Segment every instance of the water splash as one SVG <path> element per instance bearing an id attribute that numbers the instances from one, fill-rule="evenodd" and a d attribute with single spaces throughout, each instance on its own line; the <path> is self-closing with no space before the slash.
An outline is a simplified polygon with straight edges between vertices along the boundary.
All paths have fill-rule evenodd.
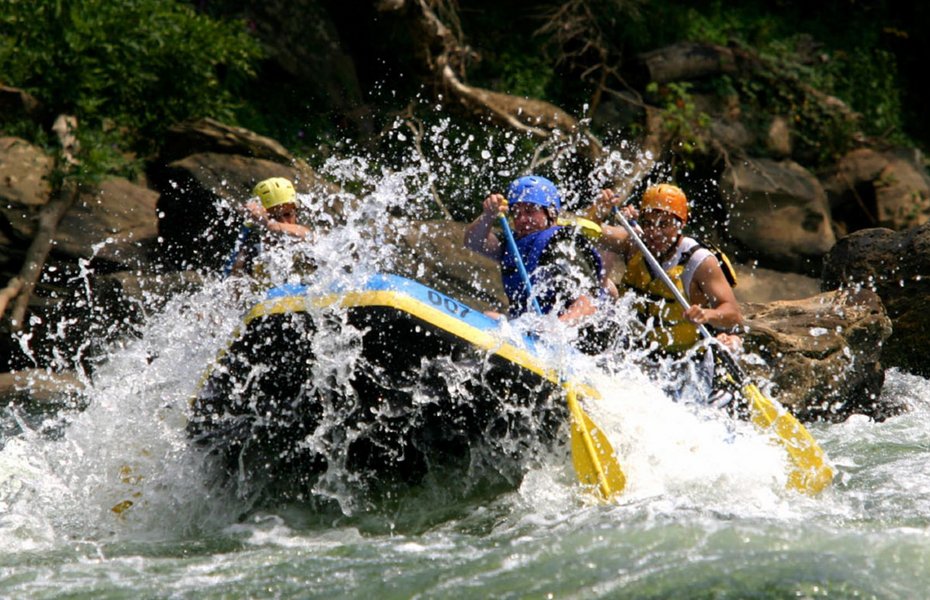
<path id="1" fill-rule="evenodd" d="M 227 343 L 247 306 L 259 299 L 259 292 L 245 282 L 208 278 L 201 289 L 160 300 L 161 308 L 149 311 L 132 336 L 105 346 L 92 374 L 81 372 L 86 385 L 81 404 L 87 407 L 55 415 L 54 436 L 24 421 L 0 452 L 0 536 L 18 548 L 53 547 L 72 539 L 181 538 L 196 532 L 220 530 L 253 508 L 256 497 L 217 477 L 214 461 L 188 439 L 189 402 L 206 370 Z M 734 423 L 713 410 L 672 402 L 657 383 L 635 366 L 637 357 L 624 348 L 614 347 L 599 357 L 549 357 L 567 371 L 590 372 L 604 398 L 584 404 L 618 452 L 630 486 L 615 510 L 627 514 L 648 508 L 654 514 L 673 514 L 675 510 L 753 511 L 757 514 L 785 510 L 785 459 L 780 451 L 746 424 Z M 446 120 L 426 130 L 430 156 L 407 145 L 400 166 L 385 169 L 383 162 L 361 156 L 329 160 L 320 170 L 327 178 L 363 190 L 356 196 L 299 196 L 312 221 L 324 224 L 311 245 L 287 241 L 267 254 L 269 284 L 305 283 L 314 295 L 347 288 L 376 272 L 390 272 L 400 257 L 387 228 L 415 227 L 414 219 L 434 212 L 434 189 L 456 163 L 460 186 L 456 193 L 479 202 L 488 191 L 502 188 L 507 179 L 527 171 L 519 135 L 506 134 L 480 142 L 451 130 Z M 577 488 L 565 445 L 527 448 L 525 439 L 505 439 L 510 453 L 534 457 L 515 470 L 478 453 L 467 457 L 459 481 L 437 475 L 404 497 L 423 501 L 406 522 L 422 521 L 425 508 L 454 504 L 447 488 L 459 489 L 458 500 L 477 497 L 480 503 L 517 485 L 517 503 L 538 517 L 572 508 L 597 510 Z M 330 328 L 309 337 L 314 357 L 309 394 L 345 389 L 360 364 L 358 349 L 359 332 L 337 318 Z M 570 192 L 570 202 L 580 206 L 614 174 L 631 170 L 637 158 L 628 146 L 609 153 L 606 163 L 581 180 L 573 173 L 571 154 L 554 150 L 545 164 Z M 328 516 L 363 513 L 366 508 L 345 465 L 335 458 L 314 487 L 314 493 L 337 506 Z M 541 331 L 562 349 L 578 335 L 552 318 L 530 316 L 506 324 L 514 335 Z M 462 394 L 476 371 L 441 359 L 423 364 L 418 381 L 440 374 L 451 394 Z M 304 439 L 305 447 L 336 457 L 331 440 L 317 433 Z M 437 399 L 426 388 L 410 390 L 417 405 L 435 403 Z M 91 345 L 82 343 L 75 356 L 61 356 L 59 362 L 81 364 Z M 342 415 L 334 406 L 324 406 L 323 421 L 336 425 Z M 614 316 L 619 327 L 631 320 L 629 308 L 621 303 Z M 402 510 L 399 499 L 383 498 L 380 511 Z M 462 148 L 478 147 L 479 161 L 463 160 Z M 337 220 L 326 209 L 338 201 L 346 206 Z M 301 274 L 295 263 L 314 266 Z M 556 434 L 567 440 L 567 424 Z M 399 126 L 396 141 L 406 142 Z M 94 303 L 88 286 L 86 302 Z"/>

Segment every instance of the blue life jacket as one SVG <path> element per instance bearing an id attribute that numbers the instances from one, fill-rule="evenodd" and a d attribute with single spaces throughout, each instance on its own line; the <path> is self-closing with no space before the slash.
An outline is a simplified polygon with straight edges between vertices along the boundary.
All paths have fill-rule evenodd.
<path id="1" fill-rule="evenodd" d="M 557 292 L 546 284 L 538 269 L 549 245 L 555 239 L 572 239 L 586 256 L 597 274 L 597 281 L 592 282 L 592 287 L 599 288 L 603 270 L 603 263 L 599 254 L 587 240 L 572 230 L 557 225 L 541 231 L 530 234 L 516 240 L 516 244 L 531 282 L 531 286 L 543 313 L 547 314 L 556 308 L 560 312 L 568 306 L 562 305 L 556 306 Z M 529 304 L 526 288 L 509 247 L 505 245 L 500 259 L 502 282 L 510 304 L 510 317 L 519 316 L 528 310 Z M 580 290 L 579 295 L 584 292 Z"/>

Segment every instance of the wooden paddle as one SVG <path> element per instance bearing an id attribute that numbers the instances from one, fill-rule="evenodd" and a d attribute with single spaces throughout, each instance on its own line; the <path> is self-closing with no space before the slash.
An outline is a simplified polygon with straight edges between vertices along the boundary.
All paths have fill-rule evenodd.
<path id="1" fill-rule="evenodd" d="M 715 354 L 726 373 L 725 377 L 741 392 L 742 399 L 748 406 L 752 422 L 762 430 L 774 432 L 778 441 L 784 446 L 794 464 L 787 486 L 809 494 L 817 494 L 832 482 L 835 472 L 826 461 L 825 454 L 808 431 L 794 416 L 775 401 L 765 396 L 762 392 L 744 373 L 726 347 L 719 343 L 703 324 L 696 325 L 702 336 L 715 343 Z M 690 305 L 668 275 L 645 245 L 621 211 L 615 208 L 614 214 L 645 258 L 653 273 L 659 277 L 686 311 Z"/>
<path id="2" fill-rule="evenodd" d="M 578 478 L 582 485 L 596 487 L 603 500 L 608 500 L 622 491 L 625 485 L 625 476 L 616 458 L 612 447 L 606 437 L 585 412 L 578 401 L 575 387 L 561 380 L 560 384 L 565 388 L 567 403 L 571 419 L 571 444 L 573 463 Z M 543 313 L 532 291 L 532 285 L 505 214 L 501 214 L 500 221 L 508 247 L 513 256 L 529 299 L 537 314 Z"/>

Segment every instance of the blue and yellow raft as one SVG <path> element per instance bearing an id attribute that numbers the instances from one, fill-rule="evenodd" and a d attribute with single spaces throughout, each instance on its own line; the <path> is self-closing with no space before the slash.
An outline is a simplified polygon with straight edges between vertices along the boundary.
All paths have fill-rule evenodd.
<path id="1" fill-rule="evenodd" d="M 553 445 L 565 444 L 569 436 L 557 432 L 568 422 L 562 373 L 545 359 L 538 341 L 528 336 L 503 337 L 499 322 L 461 302 L 417 282 L 396 275 L 371 276 L 363 284 L 314 296 L 302 285 L 271 289 L 263 300 L 249 310 L 234 338 L 207 374 L 192 403 L 189 436 L 214 451 L 232 475 L 263 480 L 277 495 L 306 497 L 320 475 L 334 468 L 359 480 L 417 482 L 430 470 L 448 464 L 489 467 L 510 480 L 519 480 L 525 464 Z"/>

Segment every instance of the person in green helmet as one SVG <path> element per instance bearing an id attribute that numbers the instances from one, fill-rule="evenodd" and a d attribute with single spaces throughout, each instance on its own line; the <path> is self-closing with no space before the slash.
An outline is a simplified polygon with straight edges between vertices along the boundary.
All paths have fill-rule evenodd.
<path id="1" fill-rule="evenodd" d="M 256 258 L 262 249 L 262 244 L 277 235 L 284 235 L 299 239 L 306 239 L 312 235 L 311 229 L 297 222 L 298 208 L 295 188 L 289 179 L 278 177 L 272 177 L 259 182 L 253 189 L 254 198 L 246 204 L 246 209 L 251 217 L 251 221 L 245 224 L 237 240 L 235 249 L 224 270 L 224 275 L 255 274 Z M 259 226 L 261 231 L 255 231 Z"/>

